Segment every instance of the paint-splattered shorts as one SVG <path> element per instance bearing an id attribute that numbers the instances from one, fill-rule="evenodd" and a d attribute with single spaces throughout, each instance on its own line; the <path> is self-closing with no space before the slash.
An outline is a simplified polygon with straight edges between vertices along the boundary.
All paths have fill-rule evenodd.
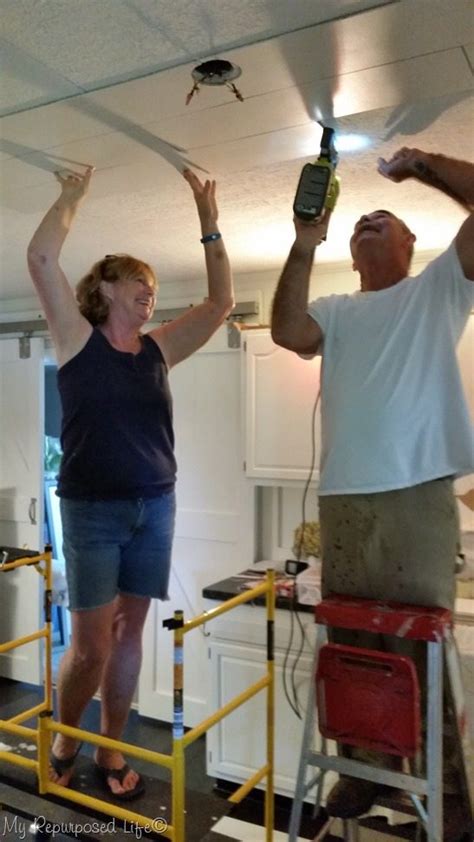
<path id="1" fill-rule="evenodd" d="M 364 598 L 388 600 L 453 609 L 455 596 L 455 567 L 459 538 L 458 512 L 451 478 L 442 478 L 409 488 L 372 494 L 320 496 L 319 509 L 323 563 L 322 570 L 322 590 L 324 597 L 334 592 Z M 426 653 L 424 644 L 410 640 L 350 630 L 337 629 L 329 631 L 331 639 L 339 643 L 391 651 L 411 656 L 418 668 L 422 698 L 422 711 L 426 703 Z M 447 792 L 459 792 L 460 750 L 452 724 L 451 714 L 445 704 L 444 735 L 444 787 Z M 343 753 L 377 765 L 387 766 L 394 762 L 389 756 L 343 746 Z"/>
<path id="2" fill-rule="evenodd" d="M 408 603 L 453 608 L 455 593 L 455 566 L 459 535 L 458 512 L 451 478 L 442 478 L 408 488 L 379 493 L 365 494 L 320 496 L 319 501 L 323 563 L 323 593 L 342 593 L 366 598 L 389 599 Z"/>

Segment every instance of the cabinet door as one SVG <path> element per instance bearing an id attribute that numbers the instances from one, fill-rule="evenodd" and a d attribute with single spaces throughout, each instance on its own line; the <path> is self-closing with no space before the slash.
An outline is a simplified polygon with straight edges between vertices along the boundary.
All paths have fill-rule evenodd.
<path id="1" fill-rule="evenodd" d="M 207 732 L 207 773 L 211 776 L 242 783 L 266 762 L 265 748 L 266 722 L 266 690 L 262 690 Z M 266 670 L 265 653 L 263 647 L 242 646 L 214 641 L 210 645 L 211 687 L 210 712 L 214 712 L 261 678 Z M 275 661 L 275 767 L 274 782 L 277 793 L 293 797 L 303 731 L 303 721 L 297 718 L 289 706 L 283 691 L 282 678 L 283 654 L 276 652 Z M 309 656 L 302 656 L 293 676 L 302 710 L 305 708 L 313 659 Z"/>
<path id="2" fill-rule="evenodd" d="M 246 473 L 248 477 L 272 480 L 307 480 L 313 459 L 313 440 L 315 444 L 313 477 L 316 481 L 319 476 L 320 422 L 319 406 L 314 414 L 315 403 L 319 392 L 320 374 L 320 357 L 307 360 L 274 344 L 268 331 L 246 333 L 243 344 L 243 362 L 246 422 L 246 436 L 245 447 Z"/>

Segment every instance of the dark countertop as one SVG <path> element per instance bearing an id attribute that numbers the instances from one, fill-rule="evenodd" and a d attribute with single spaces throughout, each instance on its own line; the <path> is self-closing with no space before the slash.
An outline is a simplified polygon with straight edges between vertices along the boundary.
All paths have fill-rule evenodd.
<path id="1" fill-rule="evenodd" d="M 265 575 L 265 570 L 256 570 L 252 568 L 205 587 L 202 592 L 203 597 L 221 602 L 228 600 L 245 592 L 249 586 L 256 586 L 262 582 Z M 297 603 L 292 607 L 291 602 L 291 596 L 282 594 L 283 590 L 288 592 L 288 586 L 293 585 L 293 580 L 277 571 L 277 593 L 275 603 L 275 608 L 289 610 L 293 607 L 302 612 L 314 613 L 314 606 L 305 604 Z M 247 604 L 265 606 L 265 597 L 261 596 Z"/>

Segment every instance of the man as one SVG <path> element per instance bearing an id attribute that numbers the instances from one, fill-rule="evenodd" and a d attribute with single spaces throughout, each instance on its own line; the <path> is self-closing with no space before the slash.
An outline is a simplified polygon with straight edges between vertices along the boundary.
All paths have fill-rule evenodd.
<path id="1" fill-rule="evenodd" d="M 350 295 L 334 295 L 308 302 L 310 276 L 315 250 L 325 235 L 330 218 L 327 213 L 313 223 L 295 219 L 296 237 L 273 299 L 272 336 L 277 344 L 303 355 L 322 354 L 322 438 L 319 508 L 323 553 L 322 594 L 334 593 L 453 608 L 455 595 L 454 573 L 458 540 L 458 521 L 452 478 L 474 471 L 472 432 L 460 378 L 455 351 L 473 303 L 474 257 L 474 164 L 403 147 L 388 162 L 380 158 L 378 172 L 397 183 L 410 177 L 448 194 L 470 212 L 450 247 L 415 278 L 408 277 L 415 235 L 391 212 L 379 209 L 358 219 L 350 243 L 354 270 L 360 274 L 360 291 Z M 444 841 L 461 839 L 469 819 L 459 791 L 459 752 L 452 737 L 445 747 Z M 348 818 L 368 812 L 380 788 L 372 782 L 342 777 L 328 796 L 328 814 Z M 374 639 L 339 631 L 333 638 L 343 642 L 374 647 Z M 388 765 L 390 758 L 342 747 L 343 752 L 379 765 Z M 420 653 L 412 649 L 412 655 L 418 663 Z"/>

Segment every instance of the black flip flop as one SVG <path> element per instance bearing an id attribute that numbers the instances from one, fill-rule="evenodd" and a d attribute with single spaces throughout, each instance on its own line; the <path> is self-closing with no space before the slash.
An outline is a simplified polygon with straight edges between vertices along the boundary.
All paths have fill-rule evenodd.
<path id="1" fill-rule="evenodd" d="M 58 776 L 59 778 L 72 768 L 82 747 L 83 743 L 81 741 L 78 745 L 74 754 L 67 758 L 60 758 L 55 755 L 51 749 L 49 756 L 49 761 L 50 765 Z"/>
<path id="2" fill-rule="evenodd" d="M 115 793 L 111 788 L 108 781 L 109 778 L 117 779 L 123 787 L 123 782 L 131 767 L 126 763 L 119 769 L 113 769 L 101 766 L 96 763 L 94 768 L 101 780 L 103 786 L 111 797 L 120 801 L 129 801 L 138 797 L 144 793 L 145 789 L 145 784 L 140 774 L 134 788 L 121 793 Z"/>

